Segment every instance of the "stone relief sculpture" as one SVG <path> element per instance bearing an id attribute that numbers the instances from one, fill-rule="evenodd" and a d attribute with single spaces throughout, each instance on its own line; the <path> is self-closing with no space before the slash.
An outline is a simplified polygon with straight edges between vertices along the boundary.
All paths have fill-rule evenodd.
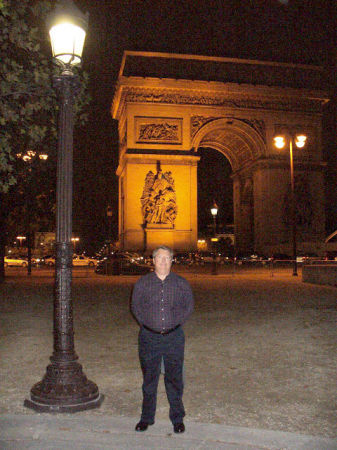
<path id="1" fill-rule="evenodd" d="M 206 124 L 215 120 L 222 119 L 228 119 L 228 120 L 232 119 L 231 117 L 217 116 L 208 116 L 196 115 L 191 117 L 191 137 L 193 137 L 199 130 L 202 126 Z M 253 128 L 262 138 L 266 142 L 265 124 L 263 120 L 235 118 L 237 120 L 245 123 Z"/>
<path id="2" fill-rule="evenodd" d="M 158 141 L 160 140 L 171 141 L 169 140 L 176 141 L 179 139 L 178 132 L 178 125 L 171 125 L 168 123 L 162 123 L 160 124 L 148 124 L 140 126 L 139 135 L 138 139 L 143 141 L 154 140 Z"/>
<path id="3" fill-rule="evenodd" d="M 170 171 L 164 173 L 159 168 L 156 176 L 151 170 L 146 175 L 143 193 L 141 199 L 142 211 L 144 220 L 144 224 L 165 224 L 173 226 L 177 213 L 176 197 L 174 185 L 174 180 Z"/>
<path id="4" fill-rule="evenodd" d="M 247 94 L 246 98 L 233 95 L 232 97 L 220 95 L 209 96 L 196 93 L 190 94 L 181 94 L 177 92 L 167 91 L 159 92 L 155 95 L 151 90 L 130 88 L 125 93 L 124 99 L 128 102 L 180 104 L 219 106 L 224 106 L 236 108 L 267 109 L 286 111 L 290 109 L 309 112 L 321 112 L 322 106 L 317 101 L 309 99 L 301 98 L 286 99 L 280 98 L 277 100 L 267 100 L 263 98 L 259 99 L 250 98 Z"/>

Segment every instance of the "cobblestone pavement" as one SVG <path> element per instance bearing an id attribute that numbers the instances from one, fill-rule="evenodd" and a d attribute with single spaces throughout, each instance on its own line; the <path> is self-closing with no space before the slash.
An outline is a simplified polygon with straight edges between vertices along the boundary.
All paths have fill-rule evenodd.
<path id="1" fill-rule="evenodd" d="M 272 277 L 268 272 L 225 274 L 214 276 L 207 274 L 185 274 L 194 289 L 196 304 L 195 312 L 185 327 L 186 341 L 185 373 L 186 381 L 184 400 L 188 420 L 198 423 L 219 424 L 228 427 L 244 427 L 325 437 L 336 437 L 336 288 L 302 283 L 301 278 L 293 278 L 287 270 Z M 86 272 L 82 277 L 78 273 L 73 279 L 75 346 L 87 377 L 96 382 L 106 399 L 100 409 L 77 413 L 84 420 L 97 416 L 126 418 L 137 421 L 140 413 L 141 397 L 141 376 L 137 353 L 137 339 L 138 327 L 130 313 L 129 302 L 132 288 L 137 276 L 101 276 Z M 33 384 L 42 378 L 52 352 L 52 318 L 53 278 L 37 272 L 29 278 L 13 271 L 0 288 L 0 353 L 0 414 L 5 415 L 31 415 L 36 413 L 22 406 Z M 158 422 L 168 420 L 168 406 L 162 379 L 159 388 L 157 418 Z"/>

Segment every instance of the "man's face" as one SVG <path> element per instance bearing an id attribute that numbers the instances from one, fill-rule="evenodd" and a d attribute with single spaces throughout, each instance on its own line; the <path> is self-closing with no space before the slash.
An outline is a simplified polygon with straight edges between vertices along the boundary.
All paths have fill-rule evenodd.
<path id="1" fill-rule="evenodd" d="M 172 258 L 169 251 L 163 249 L 159 249 L 159 250 L 154 258 L 154 263 L 155 271 L 158 275 L 162 275 L 164 276 L 169 274 L 170 272 L 171 267 L 172 263 Z"/>

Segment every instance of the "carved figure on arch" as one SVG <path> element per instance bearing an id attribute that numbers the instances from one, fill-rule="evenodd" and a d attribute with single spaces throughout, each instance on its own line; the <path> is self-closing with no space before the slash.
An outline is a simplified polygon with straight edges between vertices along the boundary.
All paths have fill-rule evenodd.
<path id="1" fill-rule="evenodd" d="M 155 176 L 151 170 L 147 174 L 145 180 L 143 192 L 141 199 L 142 211 L 144 222 L 144 224 L 167 224 L 173 227 L 177 212 L 176 197 L 174 184 L 174 180 L 170 171 L 163 173 L 160 168 Z"/>

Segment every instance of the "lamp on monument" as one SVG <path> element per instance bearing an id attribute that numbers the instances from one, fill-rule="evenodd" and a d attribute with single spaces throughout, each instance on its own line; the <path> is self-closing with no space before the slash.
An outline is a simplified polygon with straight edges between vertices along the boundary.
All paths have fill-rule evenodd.
<path id="1" fill-rule="evenodd" d="M 111 206 L 109 204 L 106 209 L 106 211 L 108 222 L 108 237 L 107 241 L 108 245 L 108 253 L 110 256 L 111 252 L 111 248 L 112 232 L 112 219 L 113 211 Z"/>
<path id="2" fill-rule="evenodd" d="M 216 219 L 218 212 L 218 207 L 215 201 L 214 201 L 212 206 L 211 209 L 211 213 L 213 217 L 213 226 L 214 244 L 213 261 L 212 273 L 213 275 L 217 275 L 217 263 L 216 246 L 215 242 L 216 232 Z"/>
<path id="3" fill-rule="evenodd" d="M 295 133 L 288 129 L 285 129 L 283 134 L 274 137 L 274 144 L 279 150 L 286 146 L 287 142 L 289 142 L 290 168 L 291 196 L 290 207 L 291 222 L 291 226 L 292 234 L 291 232 L 292 246 L 293 272 L 293 276 L 298 276 L 297 267 L 297 231 L 296 216 L 294 174 L 293 149 L 294 143 L 298 148 L 302 148 L 305 146 L 307 138 L 304 134 Z"/>
<path id="4" fill-rule="evenodd" d="M 211 213 L 213 217 L 213 222 L 214 232 L 214 236 L 216 233 L 216 219 L 218 211 L 218 207 L 215 201 L 214 201 L 212 206 L 211 209 Z"/>
<path id="5" fill-rule="evenodd" d="M 61 74 L 54 77 L 54 85 L 59 98 L 59 118 L 58 141 L 57 174 L 56 250 L 54 312 L 54 350 L 44 378 L 33 386 L 31 390 L 31 398 L 25 401 L 24 405 L 40 412 L 74 412 L 99 407 L 103 400 L 96 384 L 88 380 L 83 372 L 74 347 L 73 314 L 73 306 L 71 292 L 72 270 L 72 207 L 73 143 L 73 105 L 75 96 L 79 89 L 79 81 L 72 71 L 72 66 L 81 62 L 82 53 L 88 21 L 88 16 L 81 13 L 71 0 L 59 2 L 50 16 L 48 22 L 54 60 L 61 66 Z"/>

